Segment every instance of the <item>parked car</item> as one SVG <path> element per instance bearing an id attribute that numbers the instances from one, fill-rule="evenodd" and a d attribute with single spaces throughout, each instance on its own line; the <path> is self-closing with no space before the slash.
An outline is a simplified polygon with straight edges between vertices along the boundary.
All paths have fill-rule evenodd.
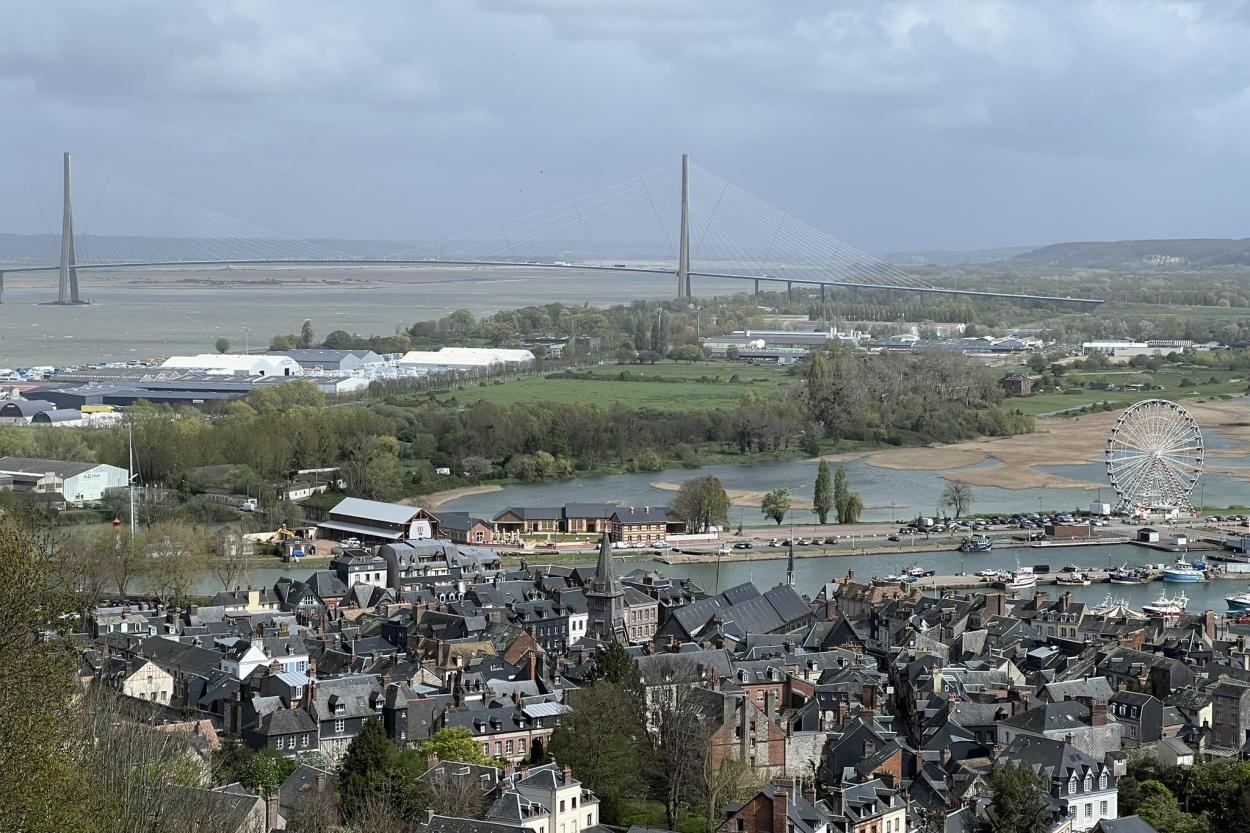
<path id="1" fill-rule="evenodd" d="M 836 545 L 840 543 L 840 539 L 836 537 L 828 537 L 824 539 L 824 545 Z"/>
<path id="2" fill-rule="evenodd" d="M 752 549 L 754 545 L 750 542 L 744 541 L 742 542 L 738 542 L 733 545 L 733 549 Z"/>

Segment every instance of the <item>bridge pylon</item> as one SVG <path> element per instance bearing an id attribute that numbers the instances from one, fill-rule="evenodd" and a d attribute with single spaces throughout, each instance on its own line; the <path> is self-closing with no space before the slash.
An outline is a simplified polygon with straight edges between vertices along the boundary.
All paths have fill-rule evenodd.
<path id="1" fill-rule="evenodd" d="M 63 154 L 63 215 L 59 275 L 58 297 L 57 304 L 80 304 L 78 277 L 74 242 L 74 231 L 71 192 L 71 157 L 69 151 Z"/>
<path id="2" fill-rule="evenodd" d="M 690 238 L 689 215 L 689 181 L 688 154 L 683 154 L 681 158 L 681 199 L 679 248 L 677 270 L 677 299 L 687 299 L 692 297 L 690 275 Z"/>

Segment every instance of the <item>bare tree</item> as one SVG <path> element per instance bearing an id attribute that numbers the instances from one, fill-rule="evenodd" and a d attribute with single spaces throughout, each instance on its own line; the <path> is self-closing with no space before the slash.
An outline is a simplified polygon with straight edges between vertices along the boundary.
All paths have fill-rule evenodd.
<path id="1" fill-rule="evenodd" d="M 294 811 L 288 820 L 286 830 L 290 833 L 327 833 L 336 829 L 340 821 L 340 814 L 334 789 L 329 783 L 314 786 L 298 798 Z"/>
<path id="2" fill-rule="evenodd" d="M 676 829 L 679 811 L 698 800 L 701 777 L 709 739 L 709 722 L 698 704 L 692 688 L 677 686 L 669 691 L 670 696 L 661 698 L 651 707 L 648 721 L 651 732 L 650 768 L 653 795 L 665 805 L 668 829 Z"/>
<path id="3" fill-rule="evenodd" d="M 202 531 L 186 524 L 174 523 L 160 523 L 154 525 L 143 537 L 143 545 L 141 549 L 151 568 L 154 586 L 161 592 L 176 598 L 186 597 L 194 581 L 208 561 L 208 544 Z"/>
<path id="4" fill-rule="evenodd" d="M 974 497 L 970 485 L 964 481 L 952 480 L 946 486 L 943 492 L 942 502 L 944 506 L 948 506 L 952 508 L 955 518 L 959 517 L 969 509 L 974 501 Z"/>
<path id="5" fill-rule="evenodd" d="M 699 787 L 707 818 L 706 831 L 712 833 L 718 825 L 720 808 L 728 804 L 733 804 L 745 799 L 755 786 L 754 772 L 749 762 L 736 757 L 715 754 L 711 743 L 706 743 L 703 748 L 702 765 L 698 773 Z"/>

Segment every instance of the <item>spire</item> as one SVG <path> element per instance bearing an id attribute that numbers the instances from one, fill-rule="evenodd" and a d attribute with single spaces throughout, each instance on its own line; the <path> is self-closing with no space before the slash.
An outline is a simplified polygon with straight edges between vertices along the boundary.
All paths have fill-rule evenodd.
<path id="1" fill-rule="evenodd" d="M 615 575 L 613 566 L 611 544 L 609 533 L 605 529 L 601 542 L 595 574 L 590 583 L 587 593 L 591 594 L 608 596 L 623 595 L 623 587 Z"/>
<path id="2" fill-rule="evenodd" d="M 795 553 L 794 536 L 792 531 L 789 541 L 787 567 L 786 576 L 786 585 L 790 587 L 795 587 Z"/>

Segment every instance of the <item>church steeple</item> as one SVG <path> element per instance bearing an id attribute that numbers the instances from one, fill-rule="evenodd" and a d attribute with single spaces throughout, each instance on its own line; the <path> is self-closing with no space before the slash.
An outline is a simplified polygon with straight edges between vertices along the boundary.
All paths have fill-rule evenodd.
<path id="1" fill-rule="evenodd" d="M 624 587 L 619 578 L 615 575 L 609 534 L 605 530 L 601 543 L 595 574 L 588 583 L 585 590 L 588 612 L 588 634 L 602 640 L 628 641 L 625 625 L 624 604 Z"/>

